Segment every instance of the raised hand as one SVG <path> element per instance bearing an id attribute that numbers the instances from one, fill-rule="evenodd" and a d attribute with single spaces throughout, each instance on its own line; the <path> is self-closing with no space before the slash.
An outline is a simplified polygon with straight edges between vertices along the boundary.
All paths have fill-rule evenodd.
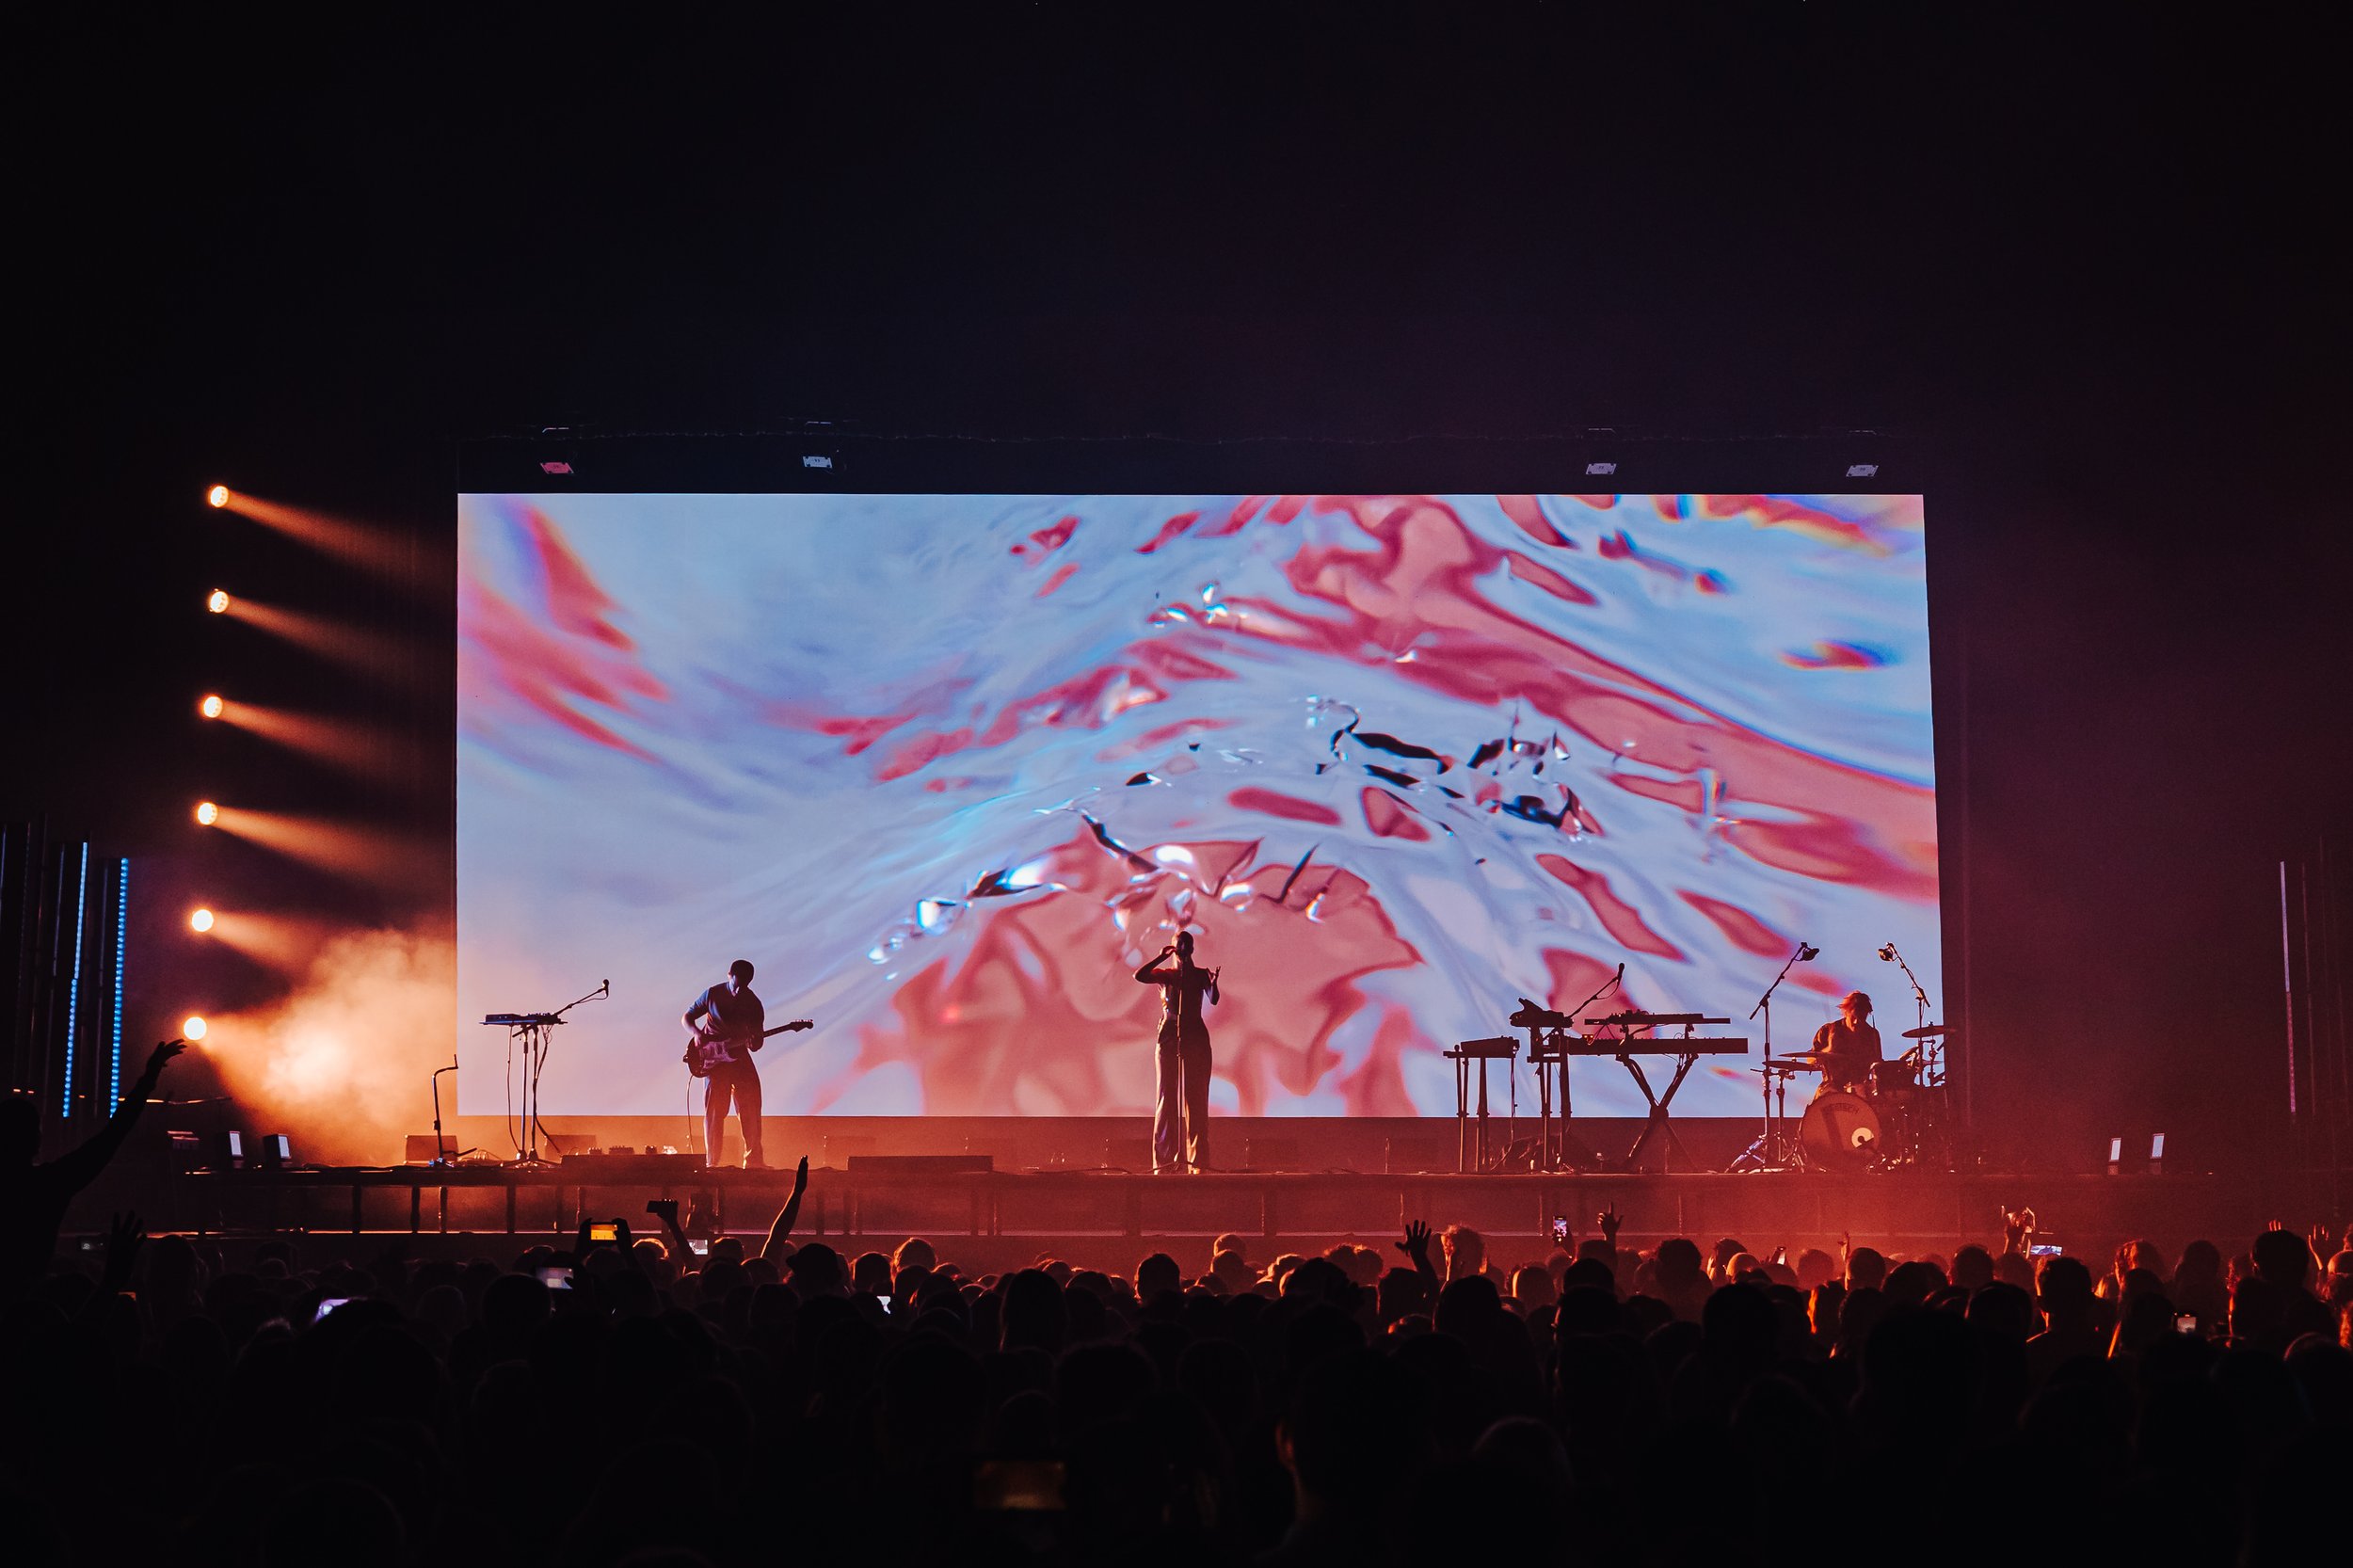
<path id="1" fill-rule="evenodd" d="M 159 1079 L 165 1065 L 186 1050 L 187 1043 L 184 1039 L 175 1038 L 157 1044 L 144 1065 L 142 1076 L 152 1083 Z"/>
<path id="2" fill-rule="evenodd" d="M 1427 1270 L 1431 1267 L 1429 1253 L 1431 1231 L 1427 1223 L 1413 1220 L 1405 1226 L 1402 1240 L 1393 1245 L 1411 1258 L 1419 1270 Z"/>
<path id="3" fill-rule="evenodd" d="M 1613 1248 L 1623 1224 L 1623 1218 L 1617 1213 L 1613 1205 L 1607 1208 L 1597 1215 L 1596 1222 L 1605 1239 Z"/>
<path id="4" fill-rule="evenodd" d="M 667 1229 L 676 1230 L 680 1225 L 678 1199 L 670 1198 L 648 1199 L 646 1205 L 646 1212 L 656 1216 Z"/>
<path id="5" fill-rule="evenodd" d="M 796 1167 L 793 1191 L 796 1195 L 807 1187 L 809 1170 L 809 1160 L 805 1154 L 799 1160 Z"/>
<path id="6" fill-rule="evenodd" d="M 106 1243 L 104 1273 L 101 1293 L 111 1296 L 128 1286 L 136 1256 L 147 1240 L 140 1217 L 136 1211 L 120 1211 L 112 1215 Z"/>

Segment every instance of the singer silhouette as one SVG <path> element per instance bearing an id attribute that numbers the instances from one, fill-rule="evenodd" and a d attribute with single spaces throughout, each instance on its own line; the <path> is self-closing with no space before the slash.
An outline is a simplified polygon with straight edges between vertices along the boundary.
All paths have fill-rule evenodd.
<path id="1" fill-rule="evenodd" d="M 1136 981 L 1162 987 L 1163 1016 L 1157 1042 L 1158 1082 L 1154 1127 L 1153 1158 L 1155 1174 L 1206 1170 L 1211 1048 L 1202 1012 L 1203 999 L 1214 1006 L 1220 1000 L 1217 970 L 1204 970 L 1193 963 L 1194 939 L 1189 932 L 1135 972 Z"/>

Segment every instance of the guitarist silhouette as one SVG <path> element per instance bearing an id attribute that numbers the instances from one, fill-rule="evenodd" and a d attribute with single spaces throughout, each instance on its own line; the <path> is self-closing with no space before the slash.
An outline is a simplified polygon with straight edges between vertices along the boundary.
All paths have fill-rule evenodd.
<path id="1" fill-rule="evenodd" d="M 752 1058 L 766 1035 L 811 1027 L 805 1019 L 772 1030 L 765 1028 L 763 1004 L 750 986 L 755 966 L 741 958 L 729 966 L 728 979 L 700 994 L 681 1017 L 691 1035 L 685 1058 L 693 1075 L 705 1080 L 704 1120 L 707 1161 L 718 1165 L 730 1101 L 738 1117 L 745 1144 L 745 1169 L 766 1169 L 761 1123 L 761 1084 Z"/>

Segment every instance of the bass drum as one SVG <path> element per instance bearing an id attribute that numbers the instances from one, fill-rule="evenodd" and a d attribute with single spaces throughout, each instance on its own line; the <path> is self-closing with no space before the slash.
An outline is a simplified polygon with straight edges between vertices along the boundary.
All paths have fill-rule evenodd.
<path id="1" fill-rule="evenodd" d="M 1864 1096 L 1842 1090 L 1829 1090 L 1817 1095 L 1807 1107 L 1800 1128 L 1799 1144 L 1806 1163 L 1814 1169 L 1835 1172 L 1864 1171 L 1879 1165 L 1884 1130 L 1879 1113 Z"/>

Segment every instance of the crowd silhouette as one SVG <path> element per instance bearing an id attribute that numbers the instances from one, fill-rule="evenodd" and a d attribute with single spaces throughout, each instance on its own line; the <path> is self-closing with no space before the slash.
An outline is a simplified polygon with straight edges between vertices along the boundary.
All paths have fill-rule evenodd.
<path id="1" fill-rule="evenodd" d="M 415 1260 L 400 1238 L 365 1261 L 305 1254 L 325 1241 L 153 1239 L 122 1215 L 96 1253 L 74 1252 L 16 1280 L 0 1315 L 11 1409 L 0 1470 L 17 1562 L 396 1565 L 506 1560 L 689 1567 L 794 1561 L 1424 1564 L 1477 1554 L 1559 1563 L 1667 1564 L 1880 1556 L 2268 1564 L 2329 1559 L 2353 1454 L 2353 1250 L 2317 1231 L 2264 1230 L 2234 1257 L 2202 1240 L 2169 1256 L 2137 1240 L 2105 1260 L 2025 1255 L 2013 1236 L 1936 1256 L 1890 1257 L 1866 1245 L 1760 1256 L 1737 1240 L 1633 1242 L 1613 1212 L 1582 1240 L 1506 1269 L 1469 1228 L 1258 1260 L 1241 1238 L 1219 1238 L 1200 1272 L 1159 1251 L 1123 1277 L 1056 1262 L 977 1278 L 922 1239 L 856 1256 L 792 1236 L 808 1166 L 767 1237 L 699 1236 L 696 1217 L 650 1204 L 659 1237 L 581 1235 L 501 1260 Z"/>

